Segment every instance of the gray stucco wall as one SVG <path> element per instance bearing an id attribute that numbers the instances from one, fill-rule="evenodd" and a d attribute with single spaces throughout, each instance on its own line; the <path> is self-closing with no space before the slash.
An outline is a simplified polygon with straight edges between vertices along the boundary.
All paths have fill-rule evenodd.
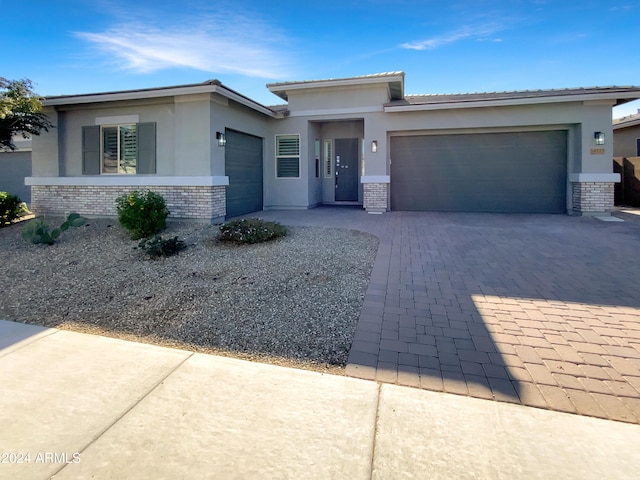
<path id="1" fill-rule="evenodd" d="M 295 90 L 289 94 L 289 115 L 284 118 L 271 118 L 217 94 L 199 94 L 153 99 L 77 105 L 46 110 L 57 128 L 34 139 L 33 176 L 82 176 L 82 126 L 95 125 L 96 117 L 137 115 L 140 122 L 157 122 L 157 176 L 224 177 L 224 148 L 218 146 L 214 135 L 228 128 L 263 138 L 264 172 L 264 208 L 307 208 L 321 202 L 332 202 L 334 178 L 325 178 L 323 162 L 319 179 L 315 175 L 315 141 L 320 140 L 322 162 L 324 139 L 358 138 L 359 154 L 359 173 L 368 176 L 387 176 L 390 171 L 389 139 L 395 135 L 420 135 L 504 131 L 561 129 L 568 131 L 567 173 L 606 173 L 612 171 L 613 141 L 611 122 L 611 101 L 571 102 L 492 107 L 390 112 L 384 112 L 383 106 L 388 100 L 389 91 L 384 83 L 358 86 Z M 276 178 L 275 136 L 279 134 L 300 134 L 300 178 Z M 594 149 L 593 135 L 595 131 L 604 131 L 608 141 L 603 148 Z M 374 154 L 370 147 L 372 140 L 377 140 L 378 150 Z M 359 185 L 359 201 L 363 200 L 362 185 Z M 115 175 L 108 182 L 119 182 Z"/>
<path id="2" fill-rule="evenodd" d="M 17 195 L 20 199 L 28 204 L 31 202 L 31 188 L 24 183 L 25 177 L 31 176 L 31 151 L 25 151 L 4 152 L 0 151 L 0 191 L 5 191 L 13 195 Z"/>

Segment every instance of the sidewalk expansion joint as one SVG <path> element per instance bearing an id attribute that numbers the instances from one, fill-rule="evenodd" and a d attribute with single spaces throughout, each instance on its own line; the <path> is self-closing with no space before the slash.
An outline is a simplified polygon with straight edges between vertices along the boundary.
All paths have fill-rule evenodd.
<path id="1" fill-rule="evenodd" d="M 140 403 L 145 399 L 153 392 L 170 376 L 195 354 L 195 352 L 191 352 L 186 358 L 179 363 L 164 376 L 143 395 L 135 401 L 112 422 L 100 431 L 83 447 L 78 452 L 80 455 L 122 419 Z M 70 464 L 64 464 L 51 475 L 51 479 L 57 475 Z"/>
<path id="2" fill-rule="evenodd" d="M 370 480 L 373 480 L 375 460 L 376 447 L 376 443 L 378 428 L 380 408 L 380 401 L 382 385 L 381 383 L 378 383 L 377 396 L 375 416 L 373 433 L 372 446 L 371 460 L 370 469 Z"/>

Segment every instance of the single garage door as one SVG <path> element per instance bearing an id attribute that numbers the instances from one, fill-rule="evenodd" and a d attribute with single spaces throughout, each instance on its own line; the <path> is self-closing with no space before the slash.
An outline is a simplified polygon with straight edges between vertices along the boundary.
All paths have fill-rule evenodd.
<path id="1" fill-rule="evenodd" d="M 263 146 L 261 138 L 232 130 L 226 129 L 225 134 L 226 141 L 225 152 L 225 173 L 229 178 L 229 185 L 226 190 L 226 204 L 227 218 L 263 210 Z"/>
<path id="2" fill-rule="evenodd" d="M 391 137 L 391 210 L 562 213 L 566 213 L 567 131 L 551 131 L 411 136 Z"/>

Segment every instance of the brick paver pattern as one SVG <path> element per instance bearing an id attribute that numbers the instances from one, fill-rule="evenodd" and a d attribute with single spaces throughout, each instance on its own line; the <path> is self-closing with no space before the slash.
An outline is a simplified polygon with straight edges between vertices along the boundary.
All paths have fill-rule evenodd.
<path id="1" fill-rule="evenodd" d="M 516 215 L 421 212 L 390 212 L 374 216 L 354 208 L 323 207 L 304 212 L 266 212 L 260 215 L 287 224 L 332 226 L 356 229 L 375 234 L 381 241 L 351 349 L 346 372 L 351 376 L 610 419 L 640 424 L 640 223 L 629 216 L 625 223 L 602 222 L 596 219 L 555 215 Z"/>

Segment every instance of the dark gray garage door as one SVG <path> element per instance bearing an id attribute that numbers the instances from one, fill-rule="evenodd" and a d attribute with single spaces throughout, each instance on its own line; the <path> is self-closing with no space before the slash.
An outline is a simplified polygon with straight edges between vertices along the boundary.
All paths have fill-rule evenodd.
<path id="1" fill-rule="evenodd" d="M 399 210 L 562 213 L 566 211 L 567 131 L 539 131 L 531 132 L 413 136 L 391 137 L 391 209 Z"/>
<path id="2" fill-rule="evenodd" d="M 263 153 L 262 138 L 227 129 L 225 133 L 226 140 L 225 155 L 225 173 L 229 178 L 229 185 L 226 191 L 226 203 L 227 217 L 233 217 L 261 210 L 263 209 Z"/>

